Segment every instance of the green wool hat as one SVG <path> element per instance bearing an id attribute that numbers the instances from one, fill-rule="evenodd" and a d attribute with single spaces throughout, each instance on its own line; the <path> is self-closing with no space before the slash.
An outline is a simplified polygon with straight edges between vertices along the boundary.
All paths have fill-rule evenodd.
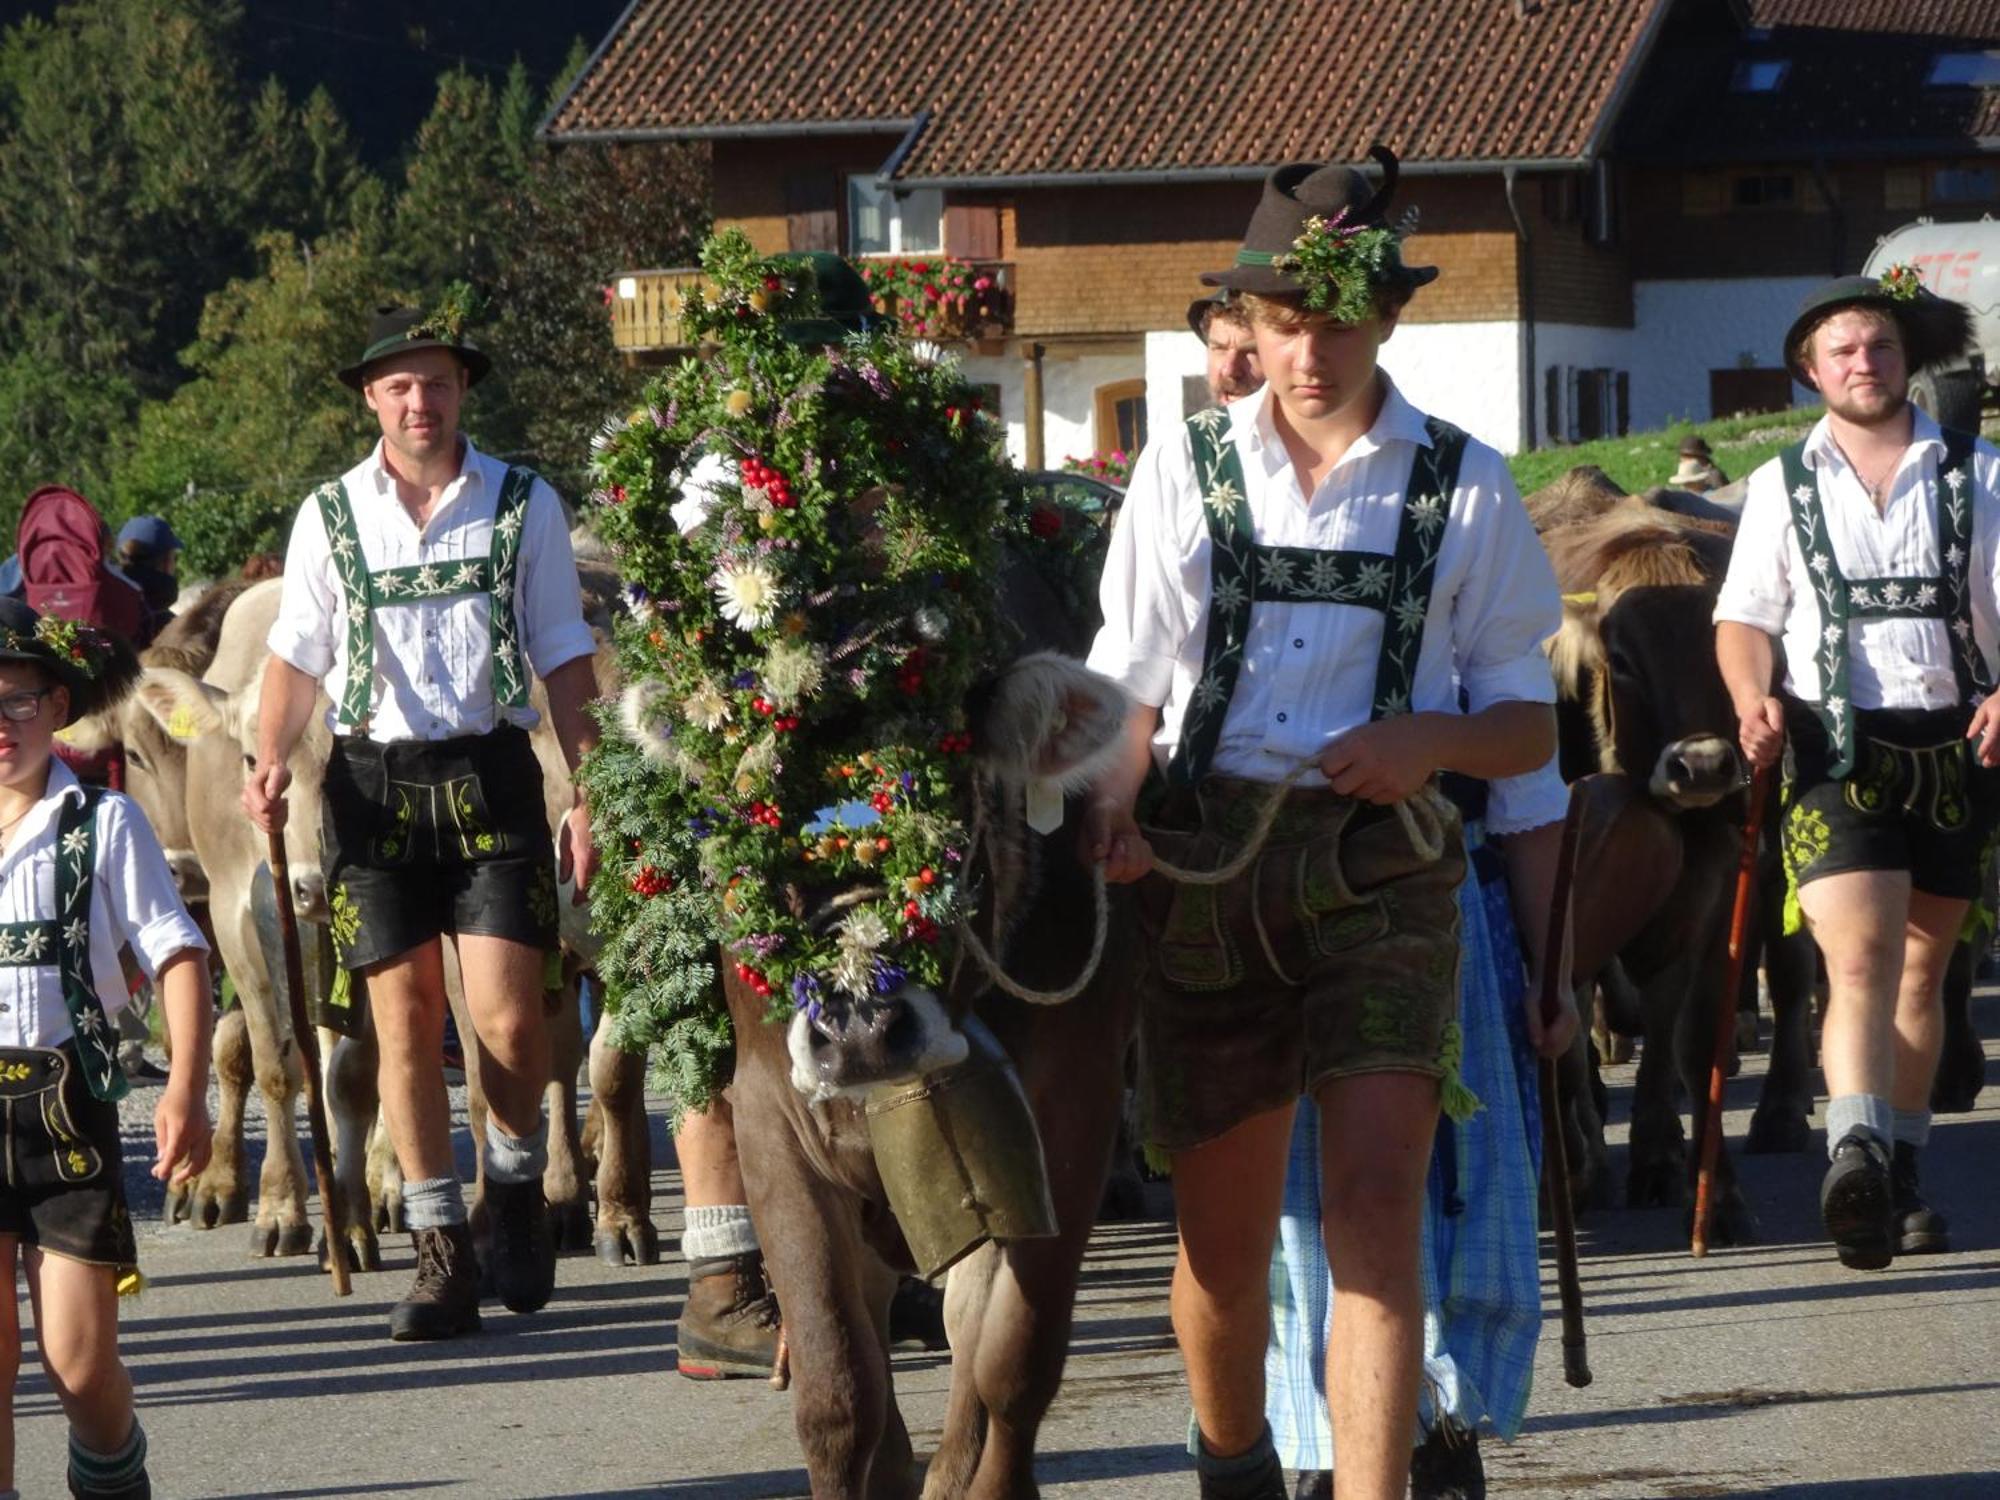
<path id="1" fill-rule="evenodd" d="M 1805 296 L 1783 340 L 1784 363 L 1794 376 L 1805 384 L 1804 348 L 1815 330 L 1839 311 L 1857 307 L 1874 308 L 1892 315 L 1902 334 L 1907 369 L 1910 373 L 1962 357 L 1973 337 L 1972 313 L 1964 304 L 1937 296 L 1923 285 L 1915 267 L 1901 264 L 1889 267 L 1880 277 L 1848 276 L 1825 283 Z"/>
<path id="2" fill-rule="evenodd" d="M 865 281 L 846 259 L 830 251 L 811 251 L 776 256 L 773 263 L 787 271 L 802 271 L 811 279 L 818 293 L 819 316 L 784 320 L 778 330 L 789 341 L 803 345 L 838 344 L 853 334 L 868 332 L 880 319 Z"/>
<path id="3" fill-rule="evenodd" d="M 353 390 L 361 391 L 371 365 L 392 356 L 425 349 L 440 348 L 451 351 L 467 368 L 470 384 L 477 384 L 490 370 L 492 361 L 473 344 L 464 330 L 473 313 L 474 294 L 461 282 L 448 289 L 438 305 L 427 312 L 408 305 L 380 305 L 372 315 L 364 349 L 356 362 L 337 371 L 337 378 Z"/>

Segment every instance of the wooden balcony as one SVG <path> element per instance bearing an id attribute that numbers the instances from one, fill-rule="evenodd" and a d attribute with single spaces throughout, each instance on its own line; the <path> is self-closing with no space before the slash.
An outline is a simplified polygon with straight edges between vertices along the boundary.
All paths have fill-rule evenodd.
<path id="1" fill-rule="evenodd" d="M 688 290 L 702 283 L 702 273 L 697 267 L 621 272 L 613 283 L 610 305 L 613 342 L 618 351 L 634 362 L 649 362 L 691 350 L 695 341 L 685 333 L 681 316 L 682 302 Z"/>

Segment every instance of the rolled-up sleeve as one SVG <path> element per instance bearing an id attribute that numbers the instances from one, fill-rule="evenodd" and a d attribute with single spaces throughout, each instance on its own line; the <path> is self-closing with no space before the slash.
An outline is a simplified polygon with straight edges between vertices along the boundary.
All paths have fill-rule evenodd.
<path id="1" fill-rule="evenodd" d="M 1745 624 L 1775 636 L 1782 633 L 1793 602 L 1789 573 L 1790 515 L 1779 466 L 1775 460 L 1753 473 L 1746 488 L 1746 498 L 1732 548 L 1727 573 L 1718 597 L 1713 621 Z"/>
<path id="2" fill-rule="evenodd" d="M 1562 778 L 1557 760 L 1553 757 L 1543 767 L 1525 775 L 1497 778 L 1490 782 L 1485 828 L 1490 835 L 1499 836 L 1522 833 L 1564 820 L 1568 808 L 1569 788 Z"/>
<path id="3" fill-rule="evenodd" d="M 279 609 L 266 639 L 272 653 L 316 680 L 325 677 L 335 663 L 333 623 L 339 614 L 340 603 L 329 566 L 330 554 L 318 503 L 308 499 L 296 517 L 286 553 Z"/>
<path id="4" fill-rule="evenodd" d="M 1454 601 L 1452 625 L 1456 664 L 1469 711 L 1475 713 L 1502 701 L 1553 703 L 1554 683 L 1542 645 L 1561 625 L 1561 601 L 1553 570 L 1503 460 L 1485 445 L 1472 445 L 1466 452 L 1460 482 L 1464 494 L 1465 543 L 1471 550 L 1470 566 Z"/>
<path id="5" fill-rule="evenodd" d="M 1089 668 L 1120 683 L 1138 702 L 1154 707 L 1166 704 L 1176 662 L 1189 628 L 1184 602 L 1181 553 L 1175 522 L 1180 493 L 1171 459 L 1176 442 L 1184 454 L 1188 441 L 1181 431 L 1150 445 L 1140 457 L 1110 540 L 1100 583 L 1101 626 L 1088 657 Z"/>
<path id="6" fill-rule="evenodd" d="M 98 814 L 102 851 L 98 858 L 100 888 L 104 890 L 115 931 L 129 945 L 150 980 L 156 978 L 161 967 L 181 951 L 207 952 L 209 945 L 180 898 L 157 837 L 134 802 L 113 793 L 102 798 Z"/>
<path id="7" fill-rule="evenodd" d="M 552 488 L 538 480 L 526 508 L 517 596 L 526 654 L 536 674 L 544 678 L 567 662 L 594 653 L 595 641 L 582 615 L 580 587 L 569 535 L 564 523 L 562 508 Z"/>

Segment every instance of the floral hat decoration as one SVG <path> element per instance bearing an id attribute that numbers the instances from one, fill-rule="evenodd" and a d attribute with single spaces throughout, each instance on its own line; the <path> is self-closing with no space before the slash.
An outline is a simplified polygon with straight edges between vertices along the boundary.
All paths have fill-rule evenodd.
<path id="1" fill-rule="evenodd" d="M 1389 289 L 1406 294 L 1436 279 L 1438 268 L 1405 266 L 1400 253 L 1401 235 L 1386 217 L 1400 175 L 1396 157 L 1388 148 L 1377 143 L 1369 152 L 1383 173 L 1379 186 L 1359 168 L 1300 161 L 1276 168 L 1269 176 L 1232 267 L 1200 277 L 1206 285 L 1270 296 L 1302 296 L 1306 307 L 1342 322 L 1359 322 L 1374 312 L 1376 291 Z"/>
<path id="2" fill-rule="evenodd" d="M 583 771 L 603 860 L 592 886 L 593 919 L 608 938 L 600 962 L 620 1046 L 652 1046 L 657 1080 L 686 1108 L 700 1108 L 728 1076 L 731 1033 L 715 992 L 715 953 L 778 1017 L 862 1004 L 912 983 L 941 989 L 951 969 L 954 930 L 969 908 L 971 735 L 966 706 L 977 682 L 1009 652 L 995 594 L 1004 544 L 1052 548 L 1076 534 L 1029 503 L 999 449 L 999 431 L 955 366 L 832 304 L 843 279 L 821 263 L 759 256 L 740 231 L 711 238 L 681 314 L 706 354 L 657 377 L 638 408 L 607 423 L 596 440 L 593 526 L 616 555 L 628 600 L 616 637 L 624 695 Z M 827 322 L 828 340 L 799 336 Z"/>
<path id="3" fill-rule="evenodd" d="M 1907 370 L 1912 373 L 1926 367 L 1949 364 L 1963 357 L 1973 338 L 1972 311 L 1964 304 L 1938 295 L 1925 285 L 1920 269 L 1901 261 L 1885 268 L 1878 276 L 1863 275 L 1838 278 L 1815 289 L 1803 300 L 1782 344 L 1785 361 L 1797 379 L 1804 380 L 1806 347 L 1813 332 L 1836 313 L 1854 307 L 1872 307 L 1888 313 L 1901 329 Z"/>
<path id="4" fill-rule="evenodd" d="M 428 310 L 406 305 L 380 305 L 372 316 L 363 352 L 354 363 L 336 372 L 339 380 L 358 392 L 366 382 L 368 367 L 388 357 L 421 349 L 444 348 L 455 354 L 468 370 L 469 383 L 476 384 L 491 370 L 491 360 L 472 343 L 468 329 L 481 312 L 481 298 L 467 282 L 452 282 Z"/>
<path id="5" fill-rule="evenodd" d="M 40 613 L 20 600 L 0 596 L 0 662 L 26 662 L 40 666 L 68 691 L 69 709 L 62 728 L 118 702 L 137 681 L 142 668 L 130 645 L 111 632 L 74 621 Z"/>

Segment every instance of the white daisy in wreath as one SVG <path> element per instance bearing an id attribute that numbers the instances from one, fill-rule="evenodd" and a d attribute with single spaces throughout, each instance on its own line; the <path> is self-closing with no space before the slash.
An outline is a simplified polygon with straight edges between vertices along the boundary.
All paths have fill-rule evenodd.
<path id="1" fill-rule="evenodd" d="M 780 608 L 778 577 L 760 558 L 744 562 L 723 564 L 714 578 L 713 585 L 723 616 L 746 631 L 761 629 L 771 623 Z"/>

